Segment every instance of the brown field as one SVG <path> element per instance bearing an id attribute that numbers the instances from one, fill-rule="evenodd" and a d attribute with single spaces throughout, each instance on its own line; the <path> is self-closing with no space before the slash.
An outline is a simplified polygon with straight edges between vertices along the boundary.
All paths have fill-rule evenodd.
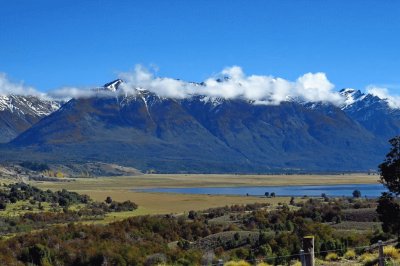
<path id="1" fill-rule="evenodd" d="M 76 179 L 76 182 L 60 183 L 44 183 L 49 187 L 65 187 L 71 189 L 75 188 L 80 189 L 86 188 L 93 189 L 121 189 L 125 190 L 129 189 L 142 188 L 169 187 L 224 187 L 229 186 L 233 187 L 244 186 L 265 186 L 296 185 L 316 185 L 339 184 L 372 184 L 378 182 L 379 176 L 375 175 L 359 174 L 329 175 L 255 175 L 203 174 L 147 174 L 138 176 L 124 177 L 86 178 Z"/>
<path id="2" fill-rule="evenodd" d="M 202 187 L 235 186 L 265 186 L 288 185 L 308 185 L 339 184 L 370 183 L 376 183 L 379 177 L 377 175 L 357 174 L 335 175 L 218 175 L 203 175 L 199 174 L 195 175 L 183 174 L 154 174 L 150 175 L 146 175 L 127 177 L 114 177 L 78 179 L 71 182 L 30 182 L 34 185 L 44 189 L 59 190 L 63 188 L 81 193 L 90 195 L 93 199 L 101 201 L 110 196 L 117 201 L 130 200 L 136 202 L 140 207 L 135 213 L 136 215 L 147 214 L 157 214 L 180 213 L 187 212 L 190 210 L 200 210 L 215 207 L 237 204 L 245 204 L 259 202 L 268 202 L 275 204 L 282 202 L 288 202 L 289 198 L 278 197 L 274 198 L 214 195 L 194 195 L 138 192 L 130 191 L 133 189 L 159 187 Z"/>

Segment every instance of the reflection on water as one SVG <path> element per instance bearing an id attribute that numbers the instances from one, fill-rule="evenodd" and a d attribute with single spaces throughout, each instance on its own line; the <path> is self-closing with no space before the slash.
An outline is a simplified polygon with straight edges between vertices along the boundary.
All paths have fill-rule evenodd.
<path id="1" fill-rule="evenodd" d="M 352 192 L 357 189 L 361 191 L 362 197 L 376 197 L 380 196 L 382 192 L 387 191 L 382 184 L 347 184 L 345 185 L 328 185 L 306 186 L 279 186 L 257 187 L 206 187 L 198 188 L 194 187 L 188 188 L 162 188 L 142 189 L 139 191 L 152 192 L 181 193 L 182 194 L 201 194 L 224 195 L 257 195 L 255 196 L 264 195 L 266 191 L 270 193 L 274 192 L 278 196 L 320 196 L 323 192 L 328 196 L 352 196 Z"/>

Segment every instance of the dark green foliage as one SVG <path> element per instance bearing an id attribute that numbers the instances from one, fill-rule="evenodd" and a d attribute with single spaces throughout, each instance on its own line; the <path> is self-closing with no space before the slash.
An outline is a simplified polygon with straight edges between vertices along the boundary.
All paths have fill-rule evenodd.
<path id="1" fill-rule="evenodd" d="M 51 258 L 50 252 L 47 246 L 40 244 L 36 244 L 34 245 L 29 247 L 24 250 L 25 251 L 21 256 L 21 260 L 24 262 L 29 263 L 29 262 L 33 263 L 37 265 L 43 265 L 45 261 L 49 263 L 51 263 L 52 259 Z"/>
<path id="2" fill-rule="evenodd" d="M 341 216 L 341 207 L 339 202 L 333 202 L 323 203 L 317 200 L 313 199 L 310 199 L 306 202 L 305 202 L 298 212 L 301 216 L 310 218 L 316 221 L 321 222 L 332 222 L 337 220 L 338 219 L 336 218 Z"/>
<path id="3" fill-rule="evenodd" d="M 295 197 L 291 197 L 289 205 L 290 204 L 291 205 L 295 205 L 294 198 Z"/>
<path id="4" fill-rule="evenodd" d="M 385 161 L 379 165 L 380 175 L 381 180 L 384 185 L 394 194 L 399 195 L 400 193 L 400 136 L 397 136 L 389 141 L 391 145 L 391 150 L 386 156 Z"/>
<path id="5" fill-rule="evenodd" d="M 397 136 L 389 141 L 391 145 L 391 149 L 387 155 L 385 161 L 379 165 L 380 175 L 381 180 L 384 185 L 389 189 L 390 193 L 382 193 L 382 196 L 379 198 L 377 210 L 379 217 L 383 224 L 382 225 L 383 231 L 391 233 L 396 234 L 400 240 L 400 205 L 399 200 L 394 197 L 400 195 L 400 136 Z"/>
<path id="6" fill-rule="evenodd" d="M 89 196 L 85 195 L 81 195 L 75 192 L 71 192 L 64 189 L 61 191 L 53 192 L 49 190 L 44 191 L 38 188 L 29 185 L 24 183 L 16 183 L 6 186 L 4 190 L 0 190 L 0 199 L 14 203 L 20 200 L 28 200 L 34 202 L 43 202 L 56 203 L 62 206 L 67 206 L 71 204 L 88 203 L 90 200 Z"/>
<path id="7" fill-rule="evenodd" d="M 107 196 L 106 200 L 104 201 L 108 204 L 112 203 L 112 198 L 109 196 Z"/>
<path id="8" fill-rule="evenodd" d="M 196 212 L 192 210 L 190 212 L 189 210 L 188 218 L 193 220 L 196 219 L 197 215 L 198 215 L 197 212 Z"/>
<path id="9" fill-rule="evenodd" d="M 35 171 L 43 171 L 50 170 L 49 166 L 45 163 L 35 162 L 27 161 L 23 161 L 25 162 L 20 163 L 21 166 L 30 170 Z"/>
<path id="10" fill-rule="evenodd" d="M 64 189 L 60 191 L 53 192 L 50 190 L 42 190 L 24 183 L 14 183 L 16 184 L 5 185 L 0 190 L 0 210 L 4 209 L 8 203 L 15 203 L 20 200 L 30 202 L 24 208 L 30 211 L 36 203 L 39 209 L 43 212 L 26 212 L 18 216 L 9 218 L 0 216 L 0 235 L 10 233 L 26 232 L 35 229 L 42 229 L 55 224 L 98 219 L 103 218 L 106 213 L 110 212 L 133 211 L 138 207 L 135 203 L 130 201 L 120 202 L 113 201 L 108 205 L 104 203 L 94 202 L 86 195 L 82 195 L 75 192 L 71 192 Z M 68 207 L 77 204 L 86 204 L 77 211 L 69 211 Z M 43 211 L 43 202 L 51 203 L 52 208 L 48 211 Z"/>
<path id="11" fill-rule="evenodd" d="M 352 193 L 353 197 L 356 198 L 360 198 L 361 197 L 361 193 L 360 190 L 354 190 Z"/>
<path id="12" fill-rule="evenodd" d="M 379 198 L 378 203 L 377 211 L 379 218 L 382 222 L 382 229 L 386 232 L 396 234 L 400 234 L 400 207 L 399 203 L 395 199 L 392 193 L 383 193 L 381 197 Z"/>
<path id="13" fill-rule="evenodd" d="M 2 200 L 0 202 L 0 210 L 2 210 L 6 209 L 6 202 Z"/>
<path id="14" fill-rule="evenodd" d="M 137 204 L 134 203 L 129 200 L 128 201 L 120 202 L 122 203 L 113 201 L 109 206 L 109 211 L 121 212 L 124 211 L 132 211 L 138 208 Z"/>

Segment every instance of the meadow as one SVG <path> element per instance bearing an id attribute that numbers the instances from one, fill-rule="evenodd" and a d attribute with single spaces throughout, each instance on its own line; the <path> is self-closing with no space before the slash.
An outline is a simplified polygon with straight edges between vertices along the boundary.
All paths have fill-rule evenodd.
<path id="1" fill-rule="evenodd" d="M 261 203 L 270 203 L 274 205 L 281 203 L 289 203 L 290 197 L 281 197 L 271 198 L 248 196 L 210 195 L 197 195 L 139 192 L 131 190 L 136 189 L 162 187 L 195 187 L 256 186 L 303 185 L 352 184 L 372 184 L 377 183 L 378 175 L 356 174 L 330 175 L 233 175 L 223 174 L 219 175 L 209 174 L 147 174 L 138 176 L 122 177 L 84 178 L 75 179 L 71 182 L 40 182 L 32 181 L 31 184 L 43 189 L 59 190 L 64 189 L 88 195 L 95 200 L 102 201 L 108 196 L 117 201 L 131 200 L 139 205 L 138 209 L 132 213 L 127 213 L 126 216 L 149 214 L 158 214 L 181 213 L 187 212 L 191 210 L 203 210 L 209 208 L 238 204 Z M 123 212 L 118 215 L 115 215 L 109 219 L 125 218 Z"/>

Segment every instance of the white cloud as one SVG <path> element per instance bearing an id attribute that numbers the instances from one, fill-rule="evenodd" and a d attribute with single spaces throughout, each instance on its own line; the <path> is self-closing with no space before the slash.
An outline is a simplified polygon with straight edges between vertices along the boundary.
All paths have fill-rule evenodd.
<path id="1" fill-rule="evenodd" d="M 386 100 L 388 104 L 391 108 L 400 108 L 400 96 L 396 95 L 390 95 L 388 90 L 387 88 L 379 87 L 374 85 L 370 85 L 366 87 L 367 93 L 369 93 L 382 99 L 386 99 Z"/>
<path id="2" fill-rule="evenodd" d="M 125 81 L 122 87 L 125 93 L 135 93 L 137 88 L 145 88 L 163 97 L 182 98 L 189 97 L 193 95 L 204 95 L 214 97 L 220 97 L 229 99 L 240 98 L 256 101 L 265 104 L 279 104 L 289 98 L 299 98 L 306 101 L 319 101 L 328 102 L 336 104 L 342 103 L 343 99 L 337 92 L 333 91 L 334 85 L 329 81 L 324 73 L 308 73 L 300 77 L 294 82 L 283 79 L 270 76 L 256 75 L 247 76 L 240 67 L 234 66 L 226 68 L 217 75 L 206 79 L 201 86 L 197 84 L 190 83 L 170 78 L 162 78 L 156 77 L 149 71 L 141 66 L 136 66 L 135 70 L 130 73 L 122 73 L 119 77 Z"/>
<path id="3" fill-rule="evenodd" d="M 118 76 L 124 81 L 120 86 L 125 94 L 135 94 L 137 88 L 147 89 L 158 94 L 158 95 L 163 97 L 182 98 L 186 97 L 189 91 L 188 87 L 192 86 L 191 84 L 186 82 L 170 78 L 162 78 L 156 77 L 148 70 L 137 64 L 133 73 L 122 73 Z"/>
<path id="4" fill-rule="evenodd" d="M 166 77 L 161 78 L 156 76 L 149 70 L 137 64 L 134 71 L 119 74 L 119 77 L 125 82 L 120 85 L 121 93 L 132 95 L 136 94 L 138 89 L 146 89 L 162 97 L 168 97 L 180 99 L 197 95 L 203 95 L 211 97 L 219 97 L 229 99 L 241 98 L 242 99 L 252 100 L 259 104 L 277 105 L 291 98 L 297 98 L 306 101 L 318 102 L 316 101 L 329 102 L 335 104 L 340 104 L 343 100 L 339 93 L 334 91 L 334 85 L 329 81 L 324 73 L 308 73 L 300 77 L 294 81 L 290 81 L 282 78 L 264 75 L 246 75 L 240 66 L 227 67 L 218 74 L 207 79 L 201 84 L 193 83 Z M 4 74 L 0 74 L 0 93 L 6 94 L 10 93 L 19 94 L 45 95 L 50 98 L 66 100 L 74 98 L 90 97 L 94 95 L 110 95 L 111 93 L 100 92 L 87 88 L 65 87 L 51 91 L 46 94 L 40 93 L 33 88 L 24 85 L 10 82 Z"/>
<path id="5" fill-rule="evenodd" d="M 333 91 L 334 86 L 327 78 L 325 73 L 320 72 L 316 73 L 309 73 L 305 74 L 297 79 L 296 84 L 296 88 L 298 95 L 308 101 L 320 101 L 325 102 L 340 103 L 342 100 L 342 98 L 337 92 Z"/>
<path id="6" fill-rule="evenodd" d="M 36 90 L 32 87 L 24 85 L 23 82 L 16 83 L 9 80 L 6 74 L 4 73 L 0 73 L 0 95 L 9 95 L 7 94 L 24 95 L 43 96 L 44 94 Z"/>
<path id="7" fill-rule="evenodd" d="M 87 98 L 95 95 L 97 93 L 96 92 L 88 88 L 66 87 L 61 87 L 63 88 L 56 89 L 49 92 L 47 94 L 48 97 L 53 99 L 60 100 L 69 100 L 72 98 Z"/>

